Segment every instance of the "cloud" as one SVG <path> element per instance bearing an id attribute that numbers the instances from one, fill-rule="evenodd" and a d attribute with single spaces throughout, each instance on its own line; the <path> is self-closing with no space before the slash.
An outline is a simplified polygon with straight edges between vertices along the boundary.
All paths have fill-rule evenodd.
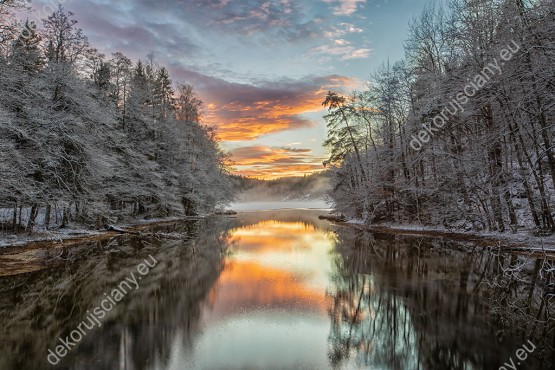
<path id="1" fill-rule="evenodd" d="M 360 33 L 364 32 L 364 29 L 360 28 L 353 24 L 344 22 L 339 24 L 336 26 L 331 26 L 328 31 L 325 32 L 324 35 L 326 38 L 331 39 L 340 38 L 346 35 Z"/>
<path id="2" fill-rule="evenodd" d="M 359 8 L 359 4 L 365 4 L 368 0 L 324 0 L 325 3 L 330 4 L 334 4 L 332 8 L 334 15 L 343 16 L 348 16 L 352 15 L 357 12 L 358 8 Z"/>
<path id="3" fill-rule="evenodd" d="M 116 2 L 107 2 L 103 0 L 82 0 L 78 1 L 65 1 L 64 7 L 74 12 L 79 22 L 93 42 L 118 51 L 124 51 L 132 56 L 138 44 L 163 54 L 198 56 L 200 49 L 208 48 L 206 42 L 222 36 L 252 36 L 240 38 L 241 43 L 248 44 L 270 40 L 277 43 L 314 38 L 323 35 L 318 16 L 308 16 L 301 2 L 289 0 L 185 0 L 124 0 Z M 42 5 L 49 4 L 49 0 L 35 0 L 32 4 L 36 10 L 35 14 L 45 17 L 50 15 L 42 11 Z"/>
<path id="4" fill-rule="evenodd" d="M 202 1 L 197 1 L 195 2 L 197 5 L 206 6 L 213 9 L 221 8 L 227 5 L 231 1 L 227 0 L 206 0 Z"/>
<path id="5" fill-rule="evenodd" d="M 278 83 L 267 81 L 257 85 L 236 84 L 222 85 L 214 89 L 205 90 L 206 99 L 210 102 L 211 109 L 207 112 L 207 120 L 217 123 L 219 136 L 223 141 L 239 141 L 252 140 L 268 134 L 293 129 L 312 127 L 317 123 L 304 117 L 303 114 L 321 111 L 326 92 L 331 89 L 342 89 L 344 84 L 350 84 L 351 80 L 337 76 L 328 76 L 330 77 Z M 337 85 L 337 81 L 341 81 L 341 85 Z"/>
<path id="6" fill-rule="evenodd" d="M 322 164 L 315 163 L 311 164 L 296 165 L 282 166 L 253 166 L 246 168 L 237 170 L 236 173 L 243 176 L 268 180 L 284 177 L 293 177 L 313 174 L 313 173 L 324 170 Z"/>
<path id="7" fill-rule="evenodd" d="M 243 166 L 250 165 L 303 164 L 309 163 L 314 161 L 313 157 L 309 154 L 313 151 L 311 149 L 297 148 L 272 147 L 264 146 L 249 146 L 247 147 L 243 147 L 230 151 L 232 161 L 237 165 Z"/>
<path id="8" fill-rule="evenodd" d="M 209 25 L 225 32 L 232 32 L 252 36 L 257 36 L 262 32 L 287 39 L 293 39 L 314 37 L 319 32 L 316 19 L 308 19 L 302 3 L 290 0 L 205 0 L 201 1 L 186 2 L 185 6 L 195 17 L 189 21 L 199 22 L 202 26 Z"/>
<path id="9" fill-rule="evenodd" d="M 224 141 L 244 141 L 253 140 L 268 134 L 294 129 L 312 127 L 316 125 L 312 120 L 305 118 L 304 114 L 323 110 L 322 103 L 328 90 L 346 91 L 358 85 L 358 80 L 336 75 L 306 78 L 298 80 L 288 80 L 274 81 L 266 80 L 256 81 L 251 84 L 231 82 L 223 79 L 205 75 L 182 66 L 175 65 L 170 68 L 173 76 L 194 86 L 205 103 L 206 109 L 204 117 L 205 122 L 218 126 L 218 137 Z"/>
<path id="10" fill-rule="evenodd" d="M 218 136 L 225 141 L 239 141 L 252 140 L 268 134 L 291 129 L 311 127 L 316 124 L 312 121 L 301 116 L 302 114 L 320 110 L 324 95 L 324 91 L 322 86 L 299 82 L 287 84 L 283 86 L 272 86 L 268 84 L 258 86 L 243 84 L 223 84 L 215 88 L 201 89 L 206 100 L 210 103 L 210 108 L 207 112 L 206 120 L 214 123 L 219 127 Z"/>
<path id="11" fill-rule="evenodd" d="M 326 158 L 313 155 L 311 149 L 282 147 L 271 147 L 258 145 L 238 148 L 230 151 L 231 157 L 239 174 L 246 176 L 269 179 L 286 176 L 297 176 L 305 174 L 309 174 L 323 169 L 322 161 Z"/>
<path id="12" fill-rule="evenodd" d="M 367 58 L 372 51 L 372 49 L 366 48 L 357 48 L 352 45 L 349 41 L 342 39 L 335 39 L 332 44 L 326 44 L 314 47 L 309 50 L 308 54 L 312 55 L 316 55 L 320 54 L 328 57 L 333 56 L 339 57 L 342 61 L 354 59 L 360 59 Z"/>
<path id="13" fill-rule="evenodd" d="M 291 79 L 277 77 L 289 74 L 315 73 L 312 64 L 307 67 L 293 64 L 312 46 L 311 53 L 317 56 L 334 56 L 340 60 L 363 58 L 368 55 L 370 49 L 356 48 L 347 41 L 348 35 L 364 32 L 353 23 L 335 21 L 330 26 L 331 15 L 327 6 L 332 6 L 336 14 L 352 15 L 364 1 L 331 0 L 326 4 L 320 0 L 306 1 L 282 0 L 145 0 L 123 0 L 115 2 L 104 0 L 71 0 L 63 4 L 67 10 L 71 10 L 93 45 L 108 58 L 115 52 L 122 52 L 133 60 L 144 59 L 148 53 L 153 52 L 159 65 L 167 66 L 175 83 L 184 82 L 192 84 L 205 104 L 204 116 L 205 123 L 217 125 L 220 140 L 233 142 L 254 140 L 269 134 L 316 126 L 315 118 L 318 114 L 307 114 L 323 111 L 322 103 L 328 90 L 346 92 L 361 85 L 359 80 L 338 75 L 313 76 Z M 259 153 L 264 156 L 260 160 L 244 158 L 240 169 L 243 174 L 271 177 L 278 174 L 297 175 L 322 169 L 322 159 L 298 148 L 296 144 Z M 32 0 L 38 16 L 46 16 L 37 9 L 51 0 Z M 268 76 L 254 79 L 252 74 Z M 331 44 L 319 47 L 330 40 Z M 244 165 L 250 161 L 257 164 Z M 298 141 L 297 136 L 289 141 Z"/>
<path id="14" fill-rule="evenodd" d="M 167 0 L 162 0 L 159 7 L 153 7 L 153 3 L 145 3 L 145 0 L 122 1 L 111 3 L 101 0 L 77 0 L 61 2 L 65 9 L 74 13 L 74 18 L 78 20 L 77 27 L 82 28 L 85 34 L 91 41 L 92 45 L 108 55 L 113 52 L 120 51 L 133 58 L 144 57 L 149 51 L 154 50 L 161 55 L 172 57 L 172 54 L 178 53 L 180 57 L 189 57 L 202 55 L 200 41 L 195 39 L 190 25 L 179 16 L 179 7 L 172 8 Z M 49 0 L 33 0 L 32 4 L 34 11 L 29 14 L 29 18 L 46 18 L 53 9 Z"/>

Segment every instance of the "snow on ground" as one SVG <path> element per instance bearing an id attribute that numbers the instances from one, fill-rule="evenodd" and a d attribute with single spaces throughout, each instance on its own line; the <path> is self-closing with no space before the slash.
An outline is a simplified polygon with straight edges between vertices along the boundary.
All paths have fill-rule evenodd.
<path id="1" fill-rule="evenodd" d="M 58 241 L 87 236 L 92 236 L 101 235 L 103 231 L 76 229 L 62 229 L 64 230 L 48 231 L 42 230 L 31 235 L 10 235 L 0 234 L 0 248 L 7 247 L 22 246 L 31 242 L 48 241 Z"/>
<path id="2" fill-rule="evenodd" d="M 468 231 L 457 229 L 450 229 L 443 227 L 424 226 L 416 224 L 399 224 L 386 222 L 378 224 L 366 225 L 362 219 L 350 219 L 345 223 L 361 226 L 368 229 L 377 228 L 385 228 L 389 229 L 394 233 L 395 230 L 403 231 L 428 232 L 432 233 L 437 232 L 446 234 L 467 235 L 470 237 L 477 237 L 487 239 L 497 240 L 501 243 L 526 246 L 528 249 L 535 250 L 555 251 L 555 235 L 541 236 L 534 235 L 535 230 L 532 228 L 524 228 L 520 229 L 514 234 L 506 232 L 505 233 L 488 231 Z"/>
<path id="3" fill-rule="evenodd" d="M 351 219 L 345 222 L 349 224 L 363 225 L 365 224 L 364 221 L 365 220 L 359 219 Z"/>
<path id="4" fill-rule="evenodd" d="M 11 224 L 13 221 L 13 208 L 0 208 L 0 223 L 7 223 Z M 45 221 L 46 217 L 45 208 L 41 207 L 38 211 L 35 221 L 35 227 L 45 227 Z M 61 209 L 52 208 L 51 213 L 50 223 L 49 227 L 55 226 L 55 220 L 62 221 L 62 213 Z M 29 219 L 31 212 L 31 207 L 22 208 L 22 227 L 25 228 Z M 19 218 L 19 208 L 18 210 L 17 218 Z"/>

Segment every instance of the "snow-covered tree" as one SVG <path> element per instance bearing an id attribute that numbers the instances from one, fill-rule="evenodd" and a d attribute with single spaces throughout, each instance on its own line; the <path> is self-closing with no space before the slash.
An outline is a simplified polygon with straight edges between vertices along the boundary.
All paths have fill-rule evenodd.
<path id="1" fill-rule="evenodd" d="M 99 227 L 106 217 L 115 219 L 130 216 L 161 216 L 206 212 L 233 198 L 232 183 L 226 169 L 226 156 L 219 148 L 214 131 L 200 122 L 200 108 L 202 103 L 190 87 L 175 94 L 168 69 L 139 61 L 133 66 L 129 58 L 117 52 L 109 62 L 91 46 L 70 12 L 60 7 L 43 22 L 43 30 L 38 30 L 30 21 L 19 25 L 20 35 L 12 37 L 0 58 L 0 176 L 4 179 L 0 184 L 0 207 L 14 209 L 14 230 L 25 229 L 30 232 L 36 226 L 63 226 L 72 221 L 95 222 Z M 45 213 L 45 225 L 35 225 L 39 212 Z M 9 14 L 3 8 L 1 14 Z"/>
<path id="2" fill-rule="evenodd" d="M 487 0 L 449 0 L 446 10 L 432 1 L 411 24 L 406 46 L 406 60 L 391 67 L 388 63 L 373 74 L 367 90 L 342 100 L 326 117 L 330 129 L 327 144 L 331 150 L 330 162 L 336 166 L 332 195 L 337 209 L 351 216 L 365 218 L 368 222 L 387 221 L 417 222 L 434 225 L 504 231 L 533 226 L 539 229 L 555 230 L 553 199 L 555 179 L 554 109 L 553 102 L 555 72 L 552 40 L 555 29 L 553 1 Z"/>

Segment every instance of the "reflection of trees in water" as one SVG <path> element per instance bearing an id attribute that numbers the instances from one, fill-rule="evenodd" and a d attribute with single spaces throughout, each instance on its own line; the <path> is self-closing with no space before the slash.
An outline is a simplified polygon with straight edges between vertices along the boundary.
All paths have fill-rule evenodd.
<path id="1" fill-rule="evenodd" d="M 333 288 L 328 292 L 332 299 L 329 357 L 334 367 L 353 366 L 398 369 L 442 369 L 499 368 L 527 338 L 538 344 L 538 350 L 519 368 L 550 368 L 553 352 L 549 347 L 553 340 L 553 321 L 550 316 L 553 305 L 546 293 L 552 278 L 549 262 L 502 254 L 468 244 L 429 239 L 387 236 L 356 233 L 351 229 L 338 229 Z"/>
<path id="2" fill-rule="evenodd" d="M 148 369 L 156 363 L 166 364 L 177 337 L 185 347 L 192 346 L 192 337 L 197 330 L 203 306 L 211 304 L 207 294 L 222 270 L 222 255 L 226 249 L 226 219 L 211 218 L 198 223 L 180 223 L 159 228 L 160 232 L 184 232 L 197 234 L 196 238 L 188 241 L 167 239 L 124 237 L 107 242 L 93 243 L 69 252 L 72 263 L 63 268 L 46 270 L 34 273 L 0 279 L 0 369 L 51 369 L 46 360 L 49 348 L 55 348 L 60 337 L 65 338 L 86 316 L 86 311 L 98 305 L 104 297 L 132 272 L 137 276 L 136 266 L 151 254 L 159 263 L 140 282 L 140 288 L 131 292 L 111 311 L 101 327 L 92 329 L 76 349 L 72 350 L 58 368 L 63 369 Z"/>
<path id="3" fill-rule="evenodd" d="M 498 321 L 506 327 L 517 327 L 523 337 L 532 338 L 543 347 L 545 352 L 550 352 L 551 356 L 555 356 L 555 261 L 546 255 L 537 254 L 533 256 L 511 255 L 501 253 L 497 250 L 490 250 L 489 254 L 493 267 L 483 269 L 484 281 L 490 293 L 489 298 L 492 304 L 492 311 L 498 319 Z"/>
<path id="4" fill-rule="evenodd" d="M 355 362 L 357 366 L 369 366 L 374 367 L 386 364 L 394 368 L 405 369 L 414 369 L 414 336 L 410 330 L 404 329 L 412 324 L 405 310 L 396 302 L 398 298 L 393 294 L 375 294 L 375 286 L 369 277 L 362 275 L 362 277 L 351 280 L 347 285 L 339 289 L 333 297 L 333 303 L 330 315 L 332 322 L 332 328 L 330 334 L 331 347 L 329 355 L 331 363 L 335 367 L 350 359 Z M 387 325 L 391 319 L 392 325 Z M 398 307 L 400 311 L 396 312 Z"/>

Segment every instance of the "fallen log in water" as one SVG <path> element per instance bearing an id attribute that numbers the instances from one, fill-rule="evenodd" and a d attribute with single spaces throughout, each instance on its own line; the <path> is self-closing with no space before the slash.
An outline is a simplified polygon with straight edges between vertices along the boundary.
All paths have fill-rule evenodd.
<path id="1" fill-rule="evenodd" d="M 318 218 L 322 220 L 327 220 L 337 222 L 344 222 L 346 221 L 346 217 L 344 215 L 333 213 L 335 214 L 320 215 Z"/>
<path id="2" fill-rule="evenodd" d="M 106 229 L 106 230 L 115 232 L 123 234 L 129 234 L 138 235 L 141 233 L 137 232 L 129 231 L 119 228 L 116 227 L 112 225 L 104 225 Z"/>

